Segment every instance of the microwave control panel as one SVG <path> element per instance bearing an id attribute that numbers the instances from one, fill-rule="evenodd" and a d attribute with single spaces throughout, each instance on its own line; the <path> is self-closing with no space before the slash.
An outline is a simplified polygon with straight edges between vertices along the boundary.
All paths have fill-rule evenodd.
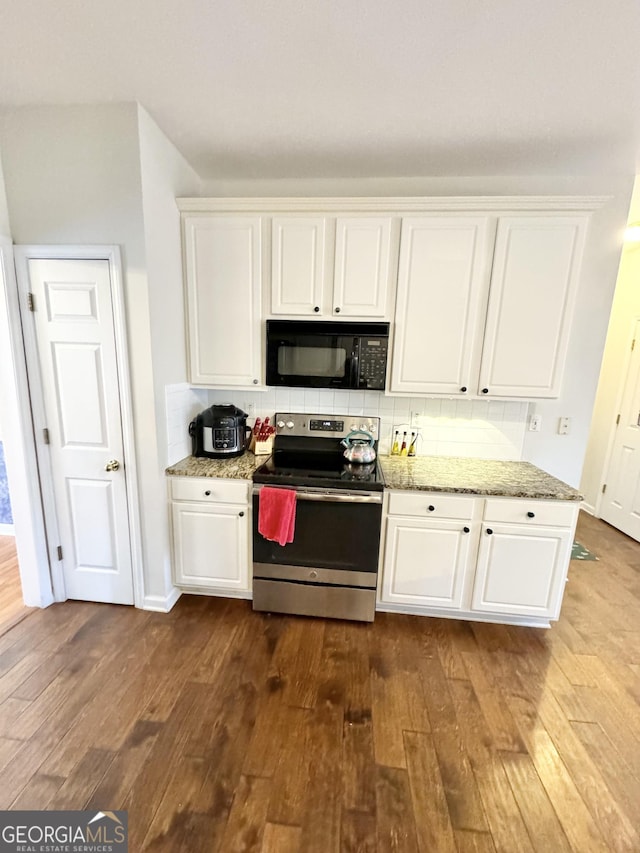
<path id="1" fill-rule="evenodd" d="M 381 390 L 385 388 L 388 342 L 387 338 L 365 337 L 360 339 L 359 355 L 358 388 L 373 390 Z"/>

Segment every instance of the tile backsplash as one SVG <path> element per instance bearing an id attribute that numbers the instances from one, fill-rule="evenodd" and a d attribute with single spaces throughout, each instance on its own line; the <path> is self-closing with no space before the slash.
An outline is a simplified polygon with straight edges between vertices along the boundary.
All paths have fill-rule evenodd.
<path id="1" fill-rule="evenodd" d="M 191 439 L 188 434 L 188 425 L 199 412 L 209 405 L 209 389 L 194 389 L 186 383 L 165 386 L 165 402 L 167 425 L 167 465 L 172 465 L 191 454 Z"/>
<path id="2" fill-rule="evenodd" d="M 168 449 L 168 464 L 173 464 L 191 453 L 191 445 L 187 430 L 189 421 L 200 411 L 213 403 L 232 402 L 250 415 L 250 422 L 256 417 L 272 416 L 278 411 L 376 416 L 381 418 L 380 453 L 389 453 L 394 429 L 399 430 L 401 439 L 405 429 L 409 440 L 412 431 L 419 431 L 417 455 L 458 456 L 505 460 L 521 460 L 529 403 L 445 398 L 435 399 L 386 396 L 383 392 L 363 391 L 336 391 L 282 388 L 258 391 L 194 389 L 186 384 L 166 386 Z"/>

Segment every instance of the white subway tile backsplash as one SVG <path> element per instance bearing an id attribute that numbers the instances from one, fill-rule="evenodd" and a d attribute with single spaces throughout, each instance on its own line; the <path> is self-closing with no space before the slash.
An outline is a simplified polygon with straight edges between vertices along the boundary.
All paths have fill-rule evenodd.
<path id="1" fill-rule="evenodd" d="M 406 431 L 408 441 L 412 431 L 418 430 L 417 455 L 448 455 L 513 460 L 521 459 L 529 406 L 528 402 L 386 396 L 382 392 L 284 388 L 270 388 L 266 391 L 196 389 L 182 383 L 165 387 L 168 465 L 191 453 L 191 442 L 187 432 L 189 422 L 201 410 L 214 403 L 232 402 L 255 417 L 272 417 L 278 411 L 376 416 L 381 418 L 380 453 L 389 454 L 394 430 Z"/>
<path id="2" fill-rule="evenodd" d="M 304 389 L 304 401 L 305 411 L 308 413 L 318 413 L 320 405 L 320 391 L 315 389 Z"/>

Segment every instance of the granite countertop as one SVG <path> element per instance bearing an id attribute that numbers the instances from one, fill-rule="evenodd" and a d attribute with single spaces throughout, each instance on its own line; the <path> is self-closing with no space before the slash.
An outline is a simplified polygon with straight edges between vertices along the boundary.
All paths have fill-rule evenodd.
<path id="1" fill-rule="evenodd" d="M 197 458 L 193 456 L 189 456 L 165 469 L 165 474 L 170 476 L 201 477 L 250 480 L 254 472 L 269 457 L 264 455 L 256 456 L 251 452 L 247 451 L 242 455 L 228 459 L 222 458 Z"/>
<path id="2" fill-rule="evenodd" d="M 386 489 L 460 493 L 482 495 L 576 501 L 582 500 L 582 495 L 575 489 L 528 462 L 487 460 L 474 458 L 430 456 L 422 456 L 410 458 L 379 456 Z M 189 456 L 167 468 L 165 472 L 168 476 L 201 477 L 250 480 L 254 472 L 268 457 L 246 452 L 242 456 L 225 459 L 198 458 Z"/>
<path id="3" fill-rule="evenodd" d="M 487 460 L 474 458 L 427 456 L 409 458 L 379 456 L 387 489 L 463 493 L 482 495 L 575 501 L 584 499 L 578 491 L 528 462 Z"/>

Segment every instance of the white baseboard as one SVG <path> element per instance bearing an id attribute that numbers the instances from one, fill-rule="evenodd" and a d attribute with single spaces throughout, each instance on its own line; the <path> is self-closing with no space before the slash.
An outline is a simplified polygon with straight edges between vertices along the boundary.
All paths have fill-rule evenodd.
<path id="1" fill-rule="evenodd" d="M 593 516 L 595 516 L 595 507 L 592 505 L 583 501 L 580 507 L 581 509 L 585 511 L 589 514 Z"/>
<path id="2" fill-rule="evenodd" d="M 0 524 L 0 535 L 15 536 L 15 530 L 13 524 Z"/>
<path id="3" fill-rule="evenodd" d="M 142 609 L 159 612 L 163 612 L 168 613 L 173 607 L 181 596 L 182 591 L 174 587 L 167 596 L 155 596 L 151 595 L 145 596 Z"/>

